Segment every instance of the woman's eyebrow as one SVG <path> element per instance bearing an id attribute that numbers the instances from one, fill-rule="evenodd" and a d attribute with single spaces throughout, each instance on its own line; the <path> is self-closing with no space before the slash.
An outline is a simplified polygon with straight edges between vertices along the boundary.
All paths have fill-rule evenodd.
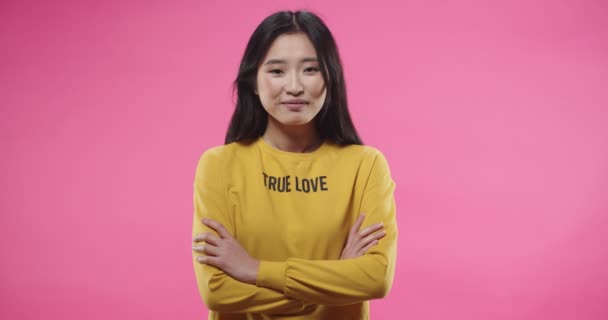
<path id="1" fill-rule="evenodd" d="M 315 57 L 306 57 L 308 58 L 304 58 L 300 61 L 303 62 L 318 62 L 318 59 Z"/>
<path id="2" fill-rule="evenodd" d="M 264 65 L 275 64 L 284 64 L 288 63 L 284 60 L 280 59 L 270 59 L 272 60 L 268 60 Z M 308 57 L 301 59 L 300 62 L 318 62 L 318 59 L 315 57 Z"/>

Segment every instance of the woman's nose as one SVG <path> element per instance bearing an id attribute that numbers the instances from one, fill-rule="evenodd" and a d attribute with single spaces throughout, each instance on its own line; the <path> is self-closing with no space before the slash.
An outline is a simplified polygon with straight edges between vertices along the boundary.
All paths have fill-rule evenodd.
<path id="1" fill-rule="evenodd" d="M 303 90 L 303 86 L 300 81 L 299 75 L 293 73 L 290 77 L 289 81 L 288 81 L 286 90 L 287 92 L 295 95 L 301 93 Z"/>

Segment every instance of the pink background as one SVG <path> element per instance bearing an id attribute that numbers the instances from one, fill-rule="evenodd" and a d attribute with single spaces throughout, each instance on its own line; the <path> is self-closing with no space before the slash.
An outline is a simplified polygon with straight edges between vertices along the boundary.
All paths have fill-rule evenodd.
<path id="1" fill-rule="evenodd" d="M 307 8 L 319 13 L 334 33 L 344 62 L 351 112 L 365 142 L 385 152 L 395 178 L 400 236 L 397 272 L 390 296 L 372 303 L 372 319 L 608 319 L 608 4 L 604 1 L 376 1 L 356 3 L 341 1 L 5 1 L 0 2 L 0 193 L 0 319 L 205 319 L 207 313 L 196 288 L 191 259 L 192 185 L 196 161 L 205 148 L 221 144 L 233 106 L 230 86 L 250 33 L 263 18 L 277 10 Z"/>

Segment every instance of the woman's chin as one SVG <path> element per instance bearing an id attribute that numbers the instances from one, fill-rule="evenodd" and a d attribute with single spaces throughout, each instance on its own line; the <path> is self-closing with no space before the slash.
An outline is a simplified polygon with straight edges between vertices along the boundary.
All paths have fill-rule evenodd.
<path id="1" fill-rule="evenodd" d="M 300 126 L 308 124 L 312 119 L 305 118 L 299 117 L 291 117 L 287 118 L 281 119 L 279 121 L 282 125 L 289 126 Z"/>

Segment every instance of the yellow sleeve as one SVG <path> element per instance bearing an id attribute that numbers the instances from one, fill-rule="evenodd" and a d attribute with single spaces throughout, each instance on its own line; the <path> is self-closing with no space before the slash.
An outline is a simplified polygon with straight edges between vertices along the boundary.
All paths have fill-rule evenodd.
<path id="1" fill-rule="evenodd" d="M 393 195 L 395 184 L 391 177 L 388 164 L 382 153 L 377 153 L 365 189 L 362 200 L 361 211 L 365 213 L 366 217 L 361 229 L 372 224 L 383 222 L 387 233 L 385 237 L 379 240 L 378 244 L 370 248 L 367 253 L 360 257 L 346 260 L 311 260 L 296 258 L 289 258 L 285 261 L 261 261 L 260 267 L 256 281 L 256 285 L 277 290 L 284 292 L 287 296 L 318 304 L 329 305 L 343 305 L 356 303 L 368 300 L 381 298 L 388 294 L 392 285 L 395 267 L 397 250 L 397 229 L 395 213 L 395 203 Z"/>
<path id="2" fill-rule="evenodd" d="M 197 284 L 201 297 L 208 309 L 219 312 L 236 313 L 293 314 L 304 311 L 308 305 L 297 299 L 287 297 L 281 292 L 237 281 L 217 268 L 196 262 L 196 257 L 203 254 L 193 251 L 193 263 Z M 198 163 L 194 183 L 194 202 L 193 237 L 197 234 L 214 230 L 202 224 L 202 218 L 208 217 L 217 221 L 224 225 L 229 232 L 234 235 L 234 225 L 228 213 L 227 190 L 221 176 L 225 173 L 220 166 L 225 160 L 210 151 L 203 153 Z"/>

